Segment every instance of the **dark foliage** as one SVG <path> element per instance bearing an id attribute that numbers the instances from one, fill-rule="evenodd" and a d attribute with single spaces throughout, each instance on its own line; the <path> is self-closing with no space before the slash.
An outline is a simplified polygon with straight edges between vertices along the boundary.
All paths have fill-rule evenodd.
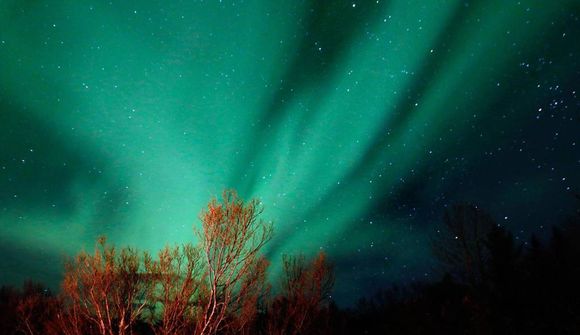
<path id="1" fill-rule="evenodd" d="M 340 317 L 344 326 L 339 334 L 541 334 L 580 334 L 580 205 L 579 210 L 563 224 L 554 227 L 550 239 L 543 244 L 534 235 L 526 245 L 516 243 L 511 233 L 496 224 L 492 223 L 489 215 L 470 205 L 457 206 L 446 214 L 445 224 L 473 229 L 484 221 L 487 233 L 481 237 L 468 236 L 470 241 L 448 246 L 435 244 L 434 249 L 445 256 L 441 265 L 449 272 L 439 281 L 403 289 L 395 287 L 378 293 L 370 300 L 363 300 L 353 309 L 342 313 Z M 475 276 L 470 273 L 472 264 L 479 262 L 478 269 Z M 475 262 L 469 263 L 470 255 L 481 254 Z M 457 231 L 450 230 L 450 239 L 454 241 Z M 460 222 L 460 216 L 468 219 Z"/>

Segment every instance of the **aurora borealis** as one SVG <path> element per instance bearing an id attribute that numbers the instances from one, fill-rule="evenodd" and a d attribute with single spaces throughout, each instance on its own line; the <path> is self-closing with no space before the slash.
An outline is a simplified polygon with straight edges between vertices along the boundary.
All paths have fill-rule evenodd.
<path id="1" fill-rule="evenodd" d="M 62 256 L 92 247 L 97 235 L 105 234 L 115 243 L 155 251 L 167 243 L 193 242 L 192 228 L 202 207 L 224 188 L 236 188 L 244 198 L 258 197 L 264 202 L 264 218 L 274 222 L 275 235 L 266 252 L 273 261 L 272 276 L 282 253 L 327 251 L 337 268 L 337 300 L 346 301 L 393 282 L 429 279 L 435 275 L 429 249 L 429 237 L 436 233 L 444 207 L 463 200 L 478 203 L 522 240 L 548 229 L 549 220 L 569 214 L 574 205 L 570 192 L 580 189 L 580 1 L 549 1 L 322 1 L 43 1 L 4 0 L 0 2 L 0 253 L 0 283 L 18 283 L 29 277 L 55 285 L 60 275 Z"/>

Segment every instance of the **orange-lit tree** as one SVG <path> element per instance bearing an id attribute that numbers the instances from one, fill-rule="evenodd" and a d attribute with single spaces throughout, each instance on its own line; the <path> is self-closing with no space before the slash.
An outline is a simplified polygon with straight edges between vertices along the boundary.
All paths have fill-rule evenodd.
<path id="1" fill-rule="evenodd" d="M 150 290 L 150 317 L 152 327 L 156 335 L 173 335 L 189 333 L 193 332 L 195 323 L 199 318 L 201 302 L 203 298 L 203 289 L 202 285 L 204 276 L 200 249 L 189 244 L 179 247 L 166 247 L 159 252 L 157 260 L 146 262 L 148 271 L 154 289 Z"/>
<path id="2" fill-rule="evenodd" d="M 89 324 L 87 328 L 95 330 L 101 335 L 123 335 L 129 333 L 132 326 L 141 315 L 148 303 L 146 298 L 151 288 L 150 279 L 144 272 L 143 263 L 138 252 L 130 248 L 124 248 L 119 252 L 113 247 L 106 244 L 105 238 L 99 238 L 94 254 L 82 252 L 66 263 L 62 292 L 63 297 L 66 308 L 66 315 L 69 319 L 63 332 L 74 333 L 84 331 L 77 324 L 85 322 Z"/>
<path id="3" fill-rule="evenodd" d="M 256 333 L 256 325 L 259 312 L 259 306 L 263 307 L 270 290 L 270 286 L 266 280 L 266 271 L 269 263 L 264 257 L 260 257 L 252 267 L 243 277 L 238 295 L 241 299 L 232 304 L 230 315 L 231 321 L 228 325 L 227 332 L 243 335 Z"/>
<path id="4" fill-rule="evenodd" d="M 321 251 L 313 261 L 307 263 L 304 256 L 283 256 L 283 275 L 280 294 L 270 304 L 268 319 L 268 334 L 290 334 L 294 335 L 315 333 L 317 331 L 322 332 L 324 317 L 328 312 L 328 304 L 330 293 L 334 283 L 334 274 L 332 265 L 328 262 L 325 254 Z"/>
<path id="5" fill-rule="evenodd" d="M 255 293 L 261 291 L 260 285 L 264 285 L 263 276 L 267 263 L 260 258 L 259 251 L 272 237 L 272 225 L 258 218 L 262 211 L 260 203 L 256 200 L 252 200 L 246 203 L 232 190 L 223 192 L 221 202 L 214 198 L 201 213 L 202 229 L 195 230 L 201 244 L 207 274 L 208 296 L 203 308 L 201 320 L 197 328 L 196 334 L 215 334 L 229 326 L 230 320 L 244 316 L 248 317 L 253 314 L 250 307 L 245 304 L 245 294 L 249 292 Z"/>

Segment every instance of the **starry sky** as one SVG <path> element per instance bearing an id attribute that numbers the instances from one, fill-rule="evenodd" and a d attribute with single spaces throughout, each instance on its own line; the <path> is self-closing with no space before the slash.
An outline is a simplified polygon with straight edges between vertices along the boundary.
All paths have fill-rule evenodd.
<path id="1" fill-rule="evenodd" d="M 106 234 L 114 244 L 155 251 L 167 243 L 194 242 L 192 226 L 199 226 L 198 214 L 212 196 L 234 187 L 244 198 L 260 197 L 265 209 L 263 218 L 274 223 L 275 237 L 265 249 L 275 278 L 281 254 L 328 252 L 337 271 L 336 300 L 346 303 L 388 284 L 437 279 L 428 242 L 440 227 L 443 210 L 453 203 L 468 201 L 481 205 L 523 242 L 534 232 L 540 234 L 571 212 L 575 202 L 569 194 L 580 188 L 580 2 L 568 0 L 548 1 L 299 0 L 78 1 L 2 0 L 0 4 L 0 254 L 0 284 L 16 284 L 29 277 L 57 288 L 63 256 L 92 248 L 97 235 Z"/>

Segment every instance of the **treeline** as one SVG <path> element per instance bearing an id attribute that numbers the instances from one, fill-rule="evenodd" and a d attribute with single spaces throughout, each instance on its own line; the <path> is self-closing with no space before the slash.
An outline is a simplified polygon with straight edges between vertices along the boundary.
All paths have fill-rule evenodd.
<path id="1" fill-rule="evenodd" d="M 376 293 L 372 298 L 361 299 L 354 309 L 342 312 L 340 319 L 344 320 L 344 334 L 554 334 L 580 334 L 580 206 L 575 214 L 562 223 L 552 226 L 551 234 L 541 241 L 533 235 L 528 241 L 518 242 L 509 231 L 499 225 L 485 212 L 476 206 L 464 204 L 455 206 L 446 211 L 443 221 L 444 227 L 439 235 L 433 238 L 432 248 L 444 274 L 440 281 L 393 288 Z"/>
<path id="2" fill-rule="evenodd" d="M 288 256 L 283 259 L 283 273 L 278 294 L 274 294 L 266 280 L 267 262 L 258 252 L 271 237 L 272 227 L 259 219 L 260 208 L 255 200 L 244 204 L 233 191 L 225 192 L 221 203 L 214 199 L 201 214 L 202 228 L 197 233 L 201 244 L 165 248 L 155 257 L 126 248 L 118 251 L 101 238 L 92 254 L 82 253 L 67 263 L 61 291 L 56 297 L 37 284 L 26 283 L 21 290 L 2 288 L 0 294 L 0 327 L 10 334 L 314 334 L 580 334 L 580 198 L 577 212 L 562 223 L 553 226 L 551 235 L 542 240 L 533 237 L 522 244 L 482 209 L 470 204 L 454 205 L 444 212 L 442 228 L 432 239 L 431 248 L 443 275 L 439 281 L 413 284 L 384 290 L 348 309 L 339 309 L 328 299 L 334 280 L 332 267 L 322 253 L 309 262 L 302 256 Z"/>
<path id="3" fill-rule="evenodd" d="M 214 199 L 201 214 L 202 229 L 196 230 L 200 243 L 194 246 L 190 244 L 164 248 L 155 256 L 129 248 L 117 249 L 107 243 L 104 237 L 99 239 L 93 253 L 82 252 L 66 262 L 61 292 L 55 296 L 38 284 L 26 283 L 22 290 L 3 287 L 0 291 L 0 333 L 13 334 L 79 335 L 172 334 L 299 334 L 326 332 L 329 303 L 328 299 L 334 280 L 332 268 L 322 252 L 310 262 L 302 256 L 286 256 L 283 260 L 283 278 L 278 295 L 271 294 L 271 286 L 266 280 L 267 261 L 259 252 L 272 236 L 272 226 L 259 218 L 262 209 L 256 199 L 245 204 L 234 191 L 225 191 L 221 201 Z"/>

